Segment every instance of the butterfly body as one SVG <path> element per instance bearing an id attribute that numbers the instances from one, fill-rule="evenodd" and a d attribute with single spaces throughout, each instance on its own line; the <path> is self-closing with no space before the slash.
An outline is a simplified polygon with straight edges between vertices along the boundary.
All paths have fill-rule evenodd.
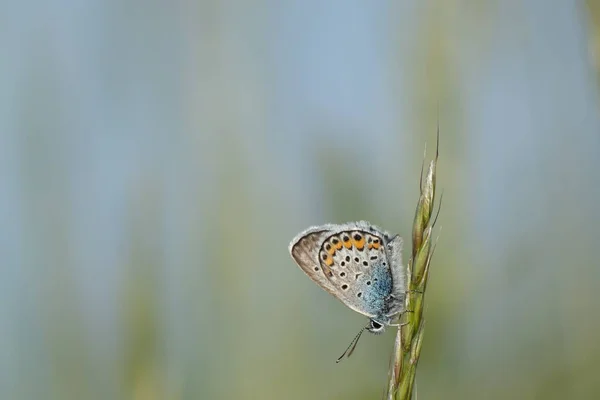
<path id="1" fill-rule="evenodd" d="M 386 232 L 366 222 L 362 221 L 340 225 L 329 224 L 309 228 L 294 238 L 289 247 L 291 256 L 303 271 L 317 284 L 352 309 L 370 318 L 370 325 L 365 328 L 374 333 L 382 333 L 386 325 L 391 325 L 394 318 L 404 310 L 406 291 L 406 270 L 401 260 L 402 240 L 399 236 L 391 236 Z"/>

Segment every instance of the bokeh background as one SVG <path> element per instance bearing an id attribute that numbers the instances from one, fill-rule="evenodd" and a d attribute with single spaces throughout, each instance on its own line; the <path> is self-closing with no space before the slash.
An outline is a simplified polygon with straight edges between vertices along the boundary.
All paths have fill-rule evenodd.
<path id="1" fill-rule="evenodd" d="M 213 1 L 59 0 L 51 2 L 7 1 L 0 6 L 0 399 L 378 399 L 383 394 L 394 333 L 363 337 L 353 357 L 336 366 L 335 361 L 365 321 L 312 283 L 293 263 L 286 249 L 293 236 L 310 225 L 364 219 L 409 238 L 418 192 L 418 178 L 426 142 L 432 156 L 438 109 L 441 137 L 438 184 L 445 194 L 439 225 L 443 226 L 428 289 L 426 336 L 417 378 L 418 399 L 600 399 L 600 120 L 600 5 L 598 1 L 550 0 L 254 1 Z"/>

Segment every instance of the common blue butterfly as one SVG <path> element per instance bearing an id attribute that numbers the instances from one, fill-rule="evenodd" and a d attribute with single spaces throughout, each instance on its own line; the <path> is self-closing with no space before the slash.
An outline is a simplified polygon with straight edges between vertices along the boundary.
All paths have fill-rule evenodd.
<path id="1" fill-rule="evenodd" d="M 331 224 L 312 227 L 302 232 L 291 241 L 289 248 L 291 256 L 298 265 L 315 283 L 341 301 L 352 310 L 369 317 L 369 324 L 359 332 L 339 361 L 346 353 L 350 356 L 363 330 L 378 334 L 384 332 L 386 326 L 398 326 L 392 323 L 395 317 L 405 310 L 406 284 L 406 267 L 402 265 L 402 258 L 401 254 L 403 242 L 399 235 L 392 236 L 381 229 L 365 221 L 339 225 Z"/>

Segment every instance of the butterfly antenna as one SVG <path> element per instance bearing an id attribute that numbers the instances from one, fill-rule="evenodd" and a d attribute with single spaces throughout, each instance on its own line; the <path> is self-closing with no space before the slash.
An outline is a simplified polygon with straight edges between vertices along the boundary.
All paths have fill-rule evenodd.
<path id="1" fill-rule="evenodd" d="M 363 327 L 351 342 L 348 347 L 344 352 L 336 361 L 336 363 L 339 363 L 344 357 L 345 356 L 350 357 L 356 347 L 357 343 L 360 338 L 366 327 Z"/>

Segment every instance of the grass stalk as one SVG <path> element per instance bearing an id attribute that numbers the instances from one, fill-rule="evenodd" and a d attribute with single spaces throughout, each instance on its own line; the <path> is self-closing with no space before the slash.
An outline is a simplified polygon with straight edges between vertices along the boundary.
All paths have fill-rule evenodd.
<path id="1" fill-rule="evenodd" d="M 437 138 L 437 145 L 435 157 L 429 164 L 425 179 L 421 172 L 420 189 L 420 194 L 415 213 L 412 236 L 412 252 L 408 267 L 408 290 L 406 300 L 406 311 L 402 316 L 403 321 L 397 331 L 391 360 L 386 389 L 386 400 L 410 400 L 412 396 L 417 367 L 423 342 L 425 322 L 423 315 L 425 295 L 429 274 L 430 262 L 435 249 L 435 243 L 432 243 L 432 232 L 437 219 L 437 215 L 432 219 L 435 204 L 436 172 L 439 150 L 439 127 L 438 125 Z"/>

